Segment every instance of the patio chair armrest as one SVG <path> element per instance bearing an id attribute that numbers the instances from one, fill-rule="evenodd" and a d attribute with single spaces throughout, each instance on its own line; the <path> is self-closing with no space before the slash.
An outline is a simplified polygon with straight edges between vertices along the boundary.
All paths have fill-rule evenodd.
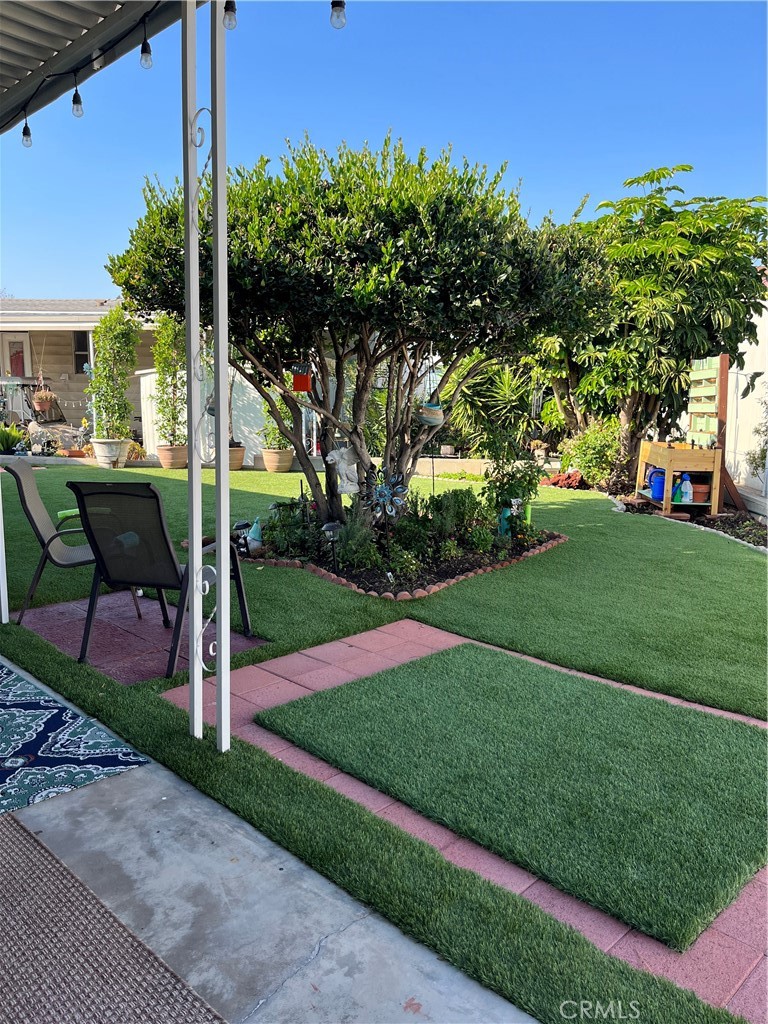
<path id="1" fill-rule="evenodd" d="M 71 520 L 75 520 L 80 518 L 79 512 L 67 515 L 58 519 L 58 523 L 60 526 L 67 522 Z"/>
<path id="2" fill-rule="evenodd" d="M 68 534 L 85 533 L 84 529 L 82 527 L 78 528 L 69 528 L 64 530 L 60 530 L 53 534 L 46 542 L 43 548 L 43 552 L 46 553 L 53 542 L 63 536 Z"/>

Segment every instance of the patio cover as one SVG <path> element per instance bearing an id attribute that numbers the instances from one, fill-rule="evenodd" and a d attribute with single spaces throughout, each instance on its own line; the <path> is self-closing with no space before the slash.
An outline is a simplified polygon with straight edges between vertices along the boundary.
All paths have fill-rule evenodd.
<path id="1" fill-rule="evenodd" d="M 178 20 L 182 21 L 182 120 L 184 144 L 185 257 L 188 366 L 193 366 L 199 344 L 199 282 L 197 232 L 197 150 L 201 144 L 196 120 L 204 108 L 196 111 L 196 9 L 208 0 L 66 0 L 3 0 L 0 10 L 0 134 L 7 131 L 66 92 L 81 83 L 131 50 L 138 51 L 146 31 L 150 37 Z M 218 409 L 226 405 L 227 353 L 225 88 L 223 23 L 223 0 L 215 0 L 211 7 L 211 137 L 213 213 L 212 238 L 214 277 L 214 396 Z M 217 704 L 217 745 L 222 752 L 230 746 L 229 635 L 229 471 L 227 458 L 216 459 L 217 613 L 218 636 L 216 654 Z M 203 708 L 202 601 L 208 585 L 202 579 L 201 453 L 192 445 L 189 464 L 189 573 L 194 582 L 190 595 L 190 732 L 201 738 L 203 729 Z M 0 621 L 9 622 L 4 533 L 0 501 Z M 200 383 L 195 373 L 189 373 L 187 406 L 190 436 L 194 436 L 195 412 L 200 406 Z M 216 450 L 228 451 L 226 417 L 216 418 Z"/>
<path id="2" fill-rule="evenodd" d="M 142 44 L 145 18 L 148 36 L 153 36 L 181 18 L 181 0 L 123 0 L 80 0 L 76 3 L 57 0 L 5 0 L 0 6 L 0 134 L 12 128 L 36 111 L 46 106 L 63 94 L 74 90 L 74 72 L 79 84 Z"/>

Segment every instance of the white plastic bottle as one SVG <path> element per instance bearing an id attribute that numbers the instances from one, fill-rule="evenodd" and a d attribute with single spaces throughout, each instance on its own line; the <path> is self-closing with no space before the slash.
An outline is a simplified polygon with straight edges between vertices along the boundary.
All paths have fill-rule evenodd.
<path id="1" fill-rule="evenodd" d="M 693 488 L 688 474 L 684 474 L 682 479 L 681 492 L 681 501 L 684 503 L 693 501 Z"/>

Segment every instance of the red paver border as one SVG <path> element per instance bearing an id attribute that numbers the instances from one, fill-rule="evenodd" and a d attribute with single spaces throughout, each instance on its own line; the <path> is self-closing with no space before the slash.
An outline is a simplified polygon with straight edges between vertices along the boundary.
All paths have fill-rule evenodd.
<path id="1" fill-rule="evenodd" d="M 755 1024 L 764 1024 L 768 1016 L 765 981 L 768 944 L 768 868 L 761 869 L 685 953 L 680 953 L 557 888 L 428 818 L 253 722 L 256 712 L 461 644 L 475 641 L 407 618 L 366 632 L 231 672 L 232 734 L 332 788 L 437 849 L 447 860 L 529 900 L 553 917 L 575 928 L 599 949 L 649 973 L 664 976 L 682 988 L 690 989 L 705 1002 L 728 1009 Z M 766 728 L 767 722 L 685 701 L 483 644 L 508 655 L 645 696 Z M 204 719 L 215 723 L 216 686 L 204 683 Z M 188 707 L 188 685 L 166 692 L 163 696 L 181 708 Z"/>
<path id="2" fill-rule="evenodd" d="M 453 578 L 429 586 L 424 589 L 402 590 L 396 593 L 390 592 L 379 593 L 373 590 L 365 591 L 353 582 L 309 562 L 303 562 L 297 559 L 243 559 L 245 562 L 281 568 L 304 569 L 322 578 L 351 590 L 359 594 L 383 599 L 400 601 L 425 598 L 446 588 L 467 579 L 508 567 L 527 558 L 544 552 L 569 540 L 567 536 L 555 533 L 550 535 L 550 539 L 525 551 L 521 555 L 470 571 Z"/>

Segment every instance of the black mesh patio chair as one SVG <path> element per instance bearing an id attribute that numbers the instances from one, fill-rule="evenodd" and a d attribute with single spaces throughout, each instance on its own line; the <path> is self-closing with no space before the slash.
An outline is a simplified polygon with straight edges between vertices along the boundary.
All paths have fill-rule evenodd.
<path id="1" fill-rule="evenodd" d="M 5 466 L 6 471 L 14 478 L 17 486 L 22 508 L 42 548 L 42 553 L 21 610 L 16 621 L 20 624 L 39 584 L 44 568 L 48 562 L 59 568 L 72 568 L 94 564 L 95 557 L 89 544 L 68 545 L 61 538 L 67 535 L 83 533 L 82 527 L 61 529 L 62 524 L 78 516 L 65 517 L 56 528 L 39 494 L 32 467 L 21 458 Z"/>
<path id="2" fill-rule="evenodd" d="M 165 591 L 176 590 L 179 596 L 166 675 L 170 678 L 176 671 L 181 634 L 187 607 L 189 583 L 187 567 L 179 564 L 167 527 L 160 492 L 150 483 L 70 482 L 66 484 L 75 494 L 82 523 L 95 559 L 94 575 L 79 660 L 83 664 L 87 658 L 92 625 L 102 582 L 112 589 L 150 587 L 156 589 L 165 627 L 171 627 Z M 250 623 L 236 551 L 231 545 L 231 573 L 235 583 L 245 634 L 251 636 Z"/>

